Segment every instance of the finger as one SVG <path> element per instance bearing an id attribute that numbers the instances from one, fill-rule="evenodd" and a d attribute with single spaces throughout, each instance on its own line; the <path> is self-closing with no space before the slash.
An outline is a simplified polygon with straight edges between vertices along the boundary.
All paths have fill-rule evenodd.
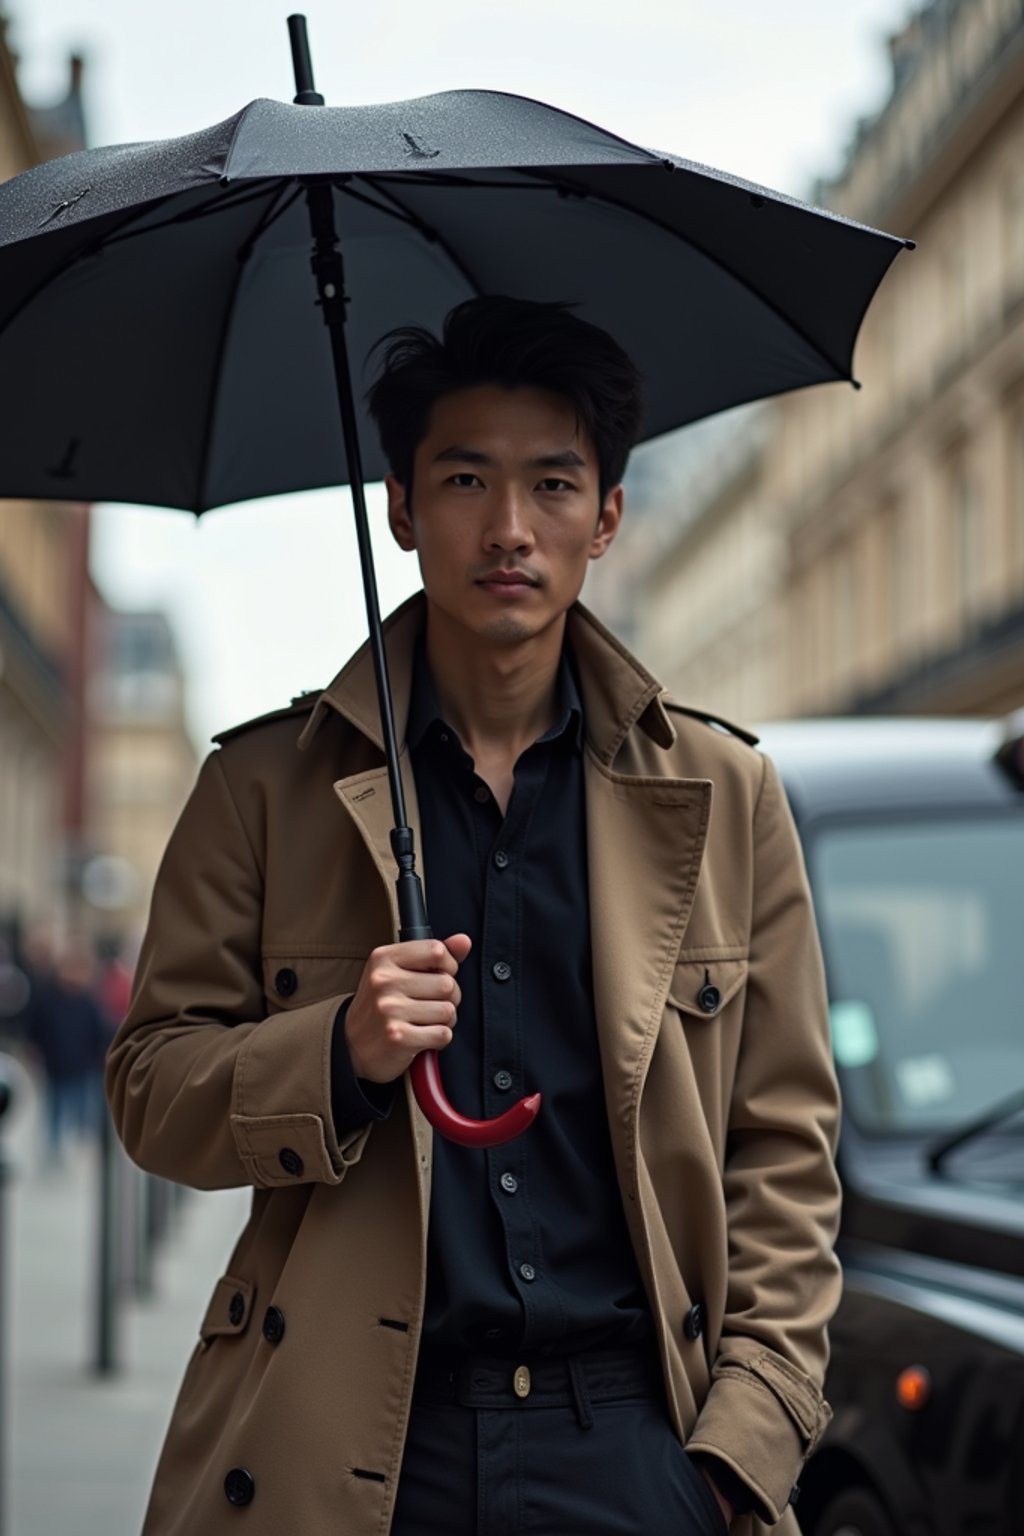
<path id="1" fill-rule="evenodd" d="M 451 1027 L 456 1023 L 456 1010 L 449 1001 L 421 1001 L 399 996 L 381 1000 L 381 1010 L 390 1025 L 410 1024 L 414 1026 L 435 1025 L 441 1024 Z"/>
<path id="2" fill-rule="evenodd" d="M 395 968 L 386 978 L 382 978 L 382 988 L 386 996 L 398 995 L 412 999 L 436 1001 L 451 1001 L 457 1006 L 458 985 L 453 976 L 445 973 L 409 971 Z"/>
<path id="3" fill-rule="evenodd" d="M 426 972 L 436 971 L 454 975 L 458 964 L 441 940 L 427 940 L 407 941 L 390 947 L 390 958 L 400 968 L 407 971 Z"/>
<path id="4" fill-rule="evenodd" d="M 451 936 L 444 941 L 445 946 L 452 958 L 460 965 L 465 961 L 472 947 L 472 941 L 466 933 L 458 933 Z"/>
<path id="5" fill-rule="evenodd" d="M 404 1025 L 397 1030 L 393 1044 L 394 1049 L 412 1056 L 424 1050 L 443 1050 L 450 1044 L 453 1037 L 453 1031 L 450 1026 L 436 1025 Z"/>

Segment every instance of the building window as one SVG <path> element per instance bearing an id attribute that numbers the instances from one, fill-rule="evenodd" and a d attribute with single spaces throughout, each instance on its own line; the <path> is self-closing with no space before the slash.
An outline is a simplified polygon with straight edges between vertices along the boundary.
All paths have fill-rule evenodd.
<path id="1" fill-rule="evenodd" d="M 901 656 L 908 633 L 911 614 L 911 569 L 912 555 L 907 511 L 897 503 L 889 507 L 886 526 L 886 568 L 885 577 L 886 611 L 885 617 L 889 643 L 895 660 Z"/>
<path id="2" fill-rule="evenodd" d="M 851 686 L 856 673 L 858 657 L 858 617 L 857 610 L 858 590 L 856 566 L 856 549 L 852 539 L 847 539 L 839 548 L 834 558 L 833 583 L 833 632 L 834 638 L 833 661 L 834 683 L 841 690 Z"/>
<path id="3" fill-rule="evenodd" d="M 953 608 L 963 621 L 970 621 L 976 611 L 982 576 L 980 540 L 980 509 L 975 478 L 967 464 L 961 459 L 953 465 L 950 478 L 951 537 L 949 543 Z"/>
<path id="4" fill-rule="evenodd" d="M 1010 558 L 1013 583 L 1017 593 L 1024 593 L 1024 409 L 1018 415 L 1014 427 L 1013 460 L 1011 467 L 1010 502 Z"/>
<path id="5" fill-rule="evenodd" d="M 1005 181 L 1003 187 L 1003 239 L 1006 268 L 1006 279 L 1005 288 L 1007 304 L 1024 294 L 1024 172 L 1016 169 Z"/>

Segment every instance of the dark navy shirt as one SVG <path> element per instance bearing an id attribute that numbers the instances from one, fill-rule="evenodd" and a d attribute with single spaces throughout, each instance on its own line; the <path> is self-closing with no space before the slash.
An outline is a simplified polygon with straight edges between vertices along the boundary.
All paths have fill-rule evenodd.
<path id="1" fill-rule="evenodd" d="M 431 926 L 438 937 L 466 931 L 474 945 L 458 974 L 462 997 L 453 1043 L 440 1056 L 445 1091 L 458 1111 L 476 1118 L 499 1115 L 524 1093 L 540 1090 L 544 1098 L 538 1118 L 523 1136 L 494 1150 L 466 1149 L 435 1135 L 423 1347 L 428 1353 L 560 1354 L 588 1348 L 628 1347 L 652 1338 L 652 1324 L 625 1221 L 611 1152 L 594 1010 L 586 853 L 582 707 L 570 664 L 564 656 L 558 675 L 558 722 L 523 753 L 515 765 L 515 785 L 504 816 L 452 727 L 441 717 L 422 645 L 416 662 L 407 737 L 416 781 L 422 831 L 422 866 Z M 341 1131 L 386 1112 L 387 1092 L 356 1083 L 339 1047 L 335 1052 L 335 1113 Z"/>
<path id="2" fill-rule="evenodd" d="M 558 677 L 558 722 L 518 757 L 514 786 L 505 816 L 451 727 L 442 719 L 422 649 L 417 659 L 407 735 L 419 800 L 428 911 L 435 935 L 468 932 L 474 946 L 459 972 L 462 1000 L 454 1040 L 440 1058 L 446 1093 L 458 1110 L 473 1117 L 497 1116 L 522 1094 L 538 1090 L 544 1095 L 539 1117 L 523 1136 L 494 1150 L 469 1150 L 435 1135 L 423 1347 L 427 1352 L 550 1353 L 635 1344 L 650 1334 L 648 1310 L 622 1209 L 608 1131 L 594 1010 L 586 853 L 582 708 L 570 665 L 564 656 Z"/>

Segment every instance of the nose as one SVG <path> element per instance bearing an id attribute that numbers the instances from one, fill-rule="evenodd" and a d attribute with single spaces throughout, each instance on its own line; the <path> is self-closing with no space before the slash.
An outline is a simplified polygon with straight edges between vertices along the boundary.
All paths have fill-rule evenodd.
<path id="1" fill-rule="evenodd" d="M 484 533 L 486 548 L 491 551 L 520 552 L 532 548 L 534 540 L 525 497 L 516 486 L 508 486 L 496 491 L 489 500 L 488 515 Z"/>

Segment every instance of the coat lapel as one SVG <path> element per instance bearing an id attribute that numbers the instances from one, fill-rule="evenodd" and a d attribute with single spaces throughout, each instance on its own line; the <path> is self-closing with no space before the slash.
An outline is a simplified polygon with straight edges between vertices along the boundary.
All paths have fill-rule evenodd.
<path id="1" fill-rule="evenodd" d="M 640 1098 L 681 941 L 693 904 L 710 815 L 711 785 L 707 781 L 633 776 L 612 771 L 589 752 L 586 761 L 586 786 L 589 889 L 595 1008 L 610 1128 L 624 1193 L 636 1196 L 636 1131 Z"/>
<path id="2" fill-rule="evenodd" d="M 666 750 L 675 744 L 675 730 L 661 703 L 662 685 L 582 607 L 570 611 L 567 633 L 579 670 L 587 728 L 586 789 L 589 897 L 596 1015 L 610 1128 L 623 1191 L 635 1198 L 638 1112 L 643 1083 L 658 1031 L 676 959 L 693 904 L 708 827 L 712 788 L 708 781 L 666 777 Z"/>

